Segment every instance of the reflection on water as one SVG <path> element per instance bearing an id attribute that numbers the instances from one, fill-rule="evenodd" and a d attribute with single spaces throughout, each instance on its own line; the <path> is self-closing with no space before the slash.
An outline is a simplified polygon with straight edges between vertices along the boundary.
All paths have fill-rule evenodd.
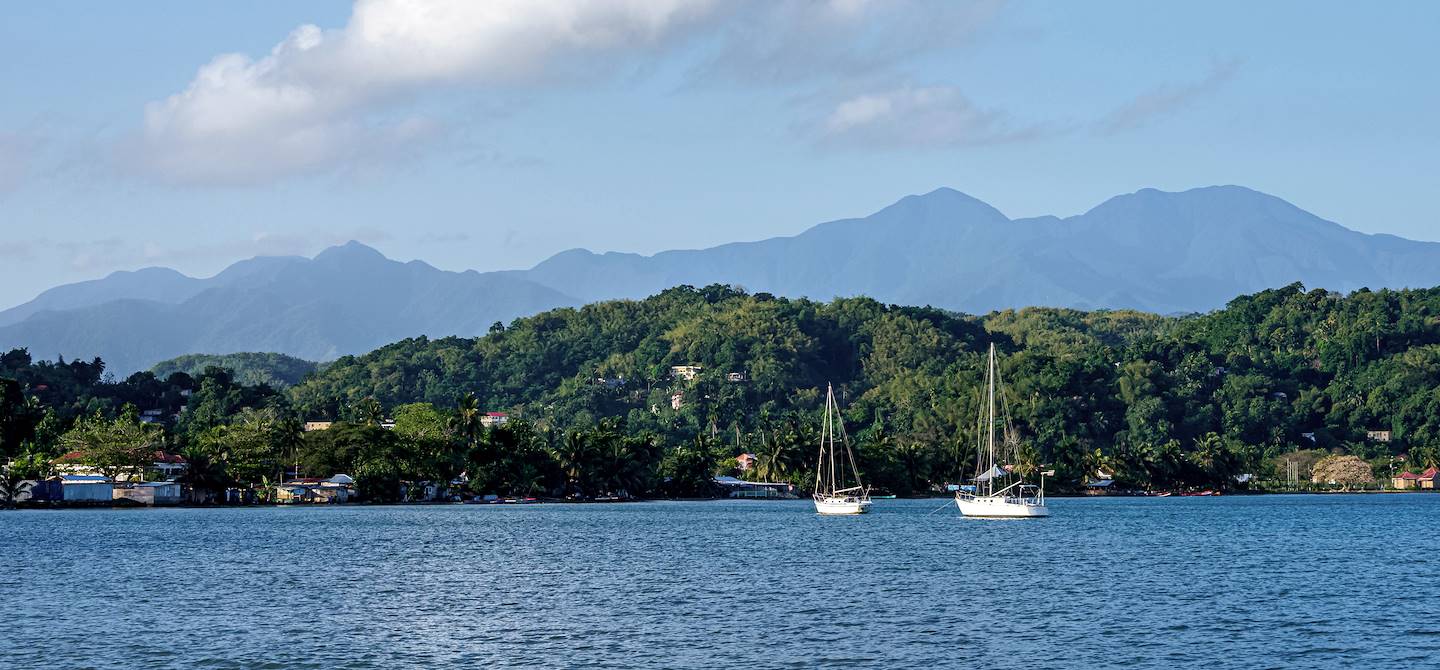
<path id="1" fill-rule="evenodd" d="M 516 667 L 1018 667 L 1315 667 L 1377 662 L 1400 668 L 1428 664 L 1440 653 L 1440 623 L 1435 596 L 1440 495 L 1051 500 L 1055 516 L 1044 521 L 963 520 L 941 500 L 880 500 L 865 517 L 817 517 L 809 500 L 571 505 L 25 511 L 0 514 L 0 602 L 6 610 L 0 651 L 5 667 L 248 667 L 273 668 Z"/>

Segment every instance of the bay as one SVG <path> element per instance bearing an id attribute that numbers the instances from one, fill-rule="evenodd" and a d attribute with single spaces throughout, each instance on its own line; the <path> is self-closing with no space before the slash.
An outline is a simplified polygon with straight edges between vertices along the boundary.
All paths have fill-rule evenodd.
<path id="1" fill-rule="evenodd" d="M 0 659 L 9 668 L 384 668 L 469 666 L 499 668 L 1115 667 L 1308 668 L 1384 663 L 1404 668 L 1430 665 L 1440 652 L 1436 595 L 1439 495 L 1398 494 L 1176 498 L 1053 499 L 1049 520 L 990 521 L 961 518 L 945 500 L 883 500 L 863 518 L 817 517 L 810 502 L 736 501 L 507 506 L 413 506 L 27 511 L 0 513 Z"/>

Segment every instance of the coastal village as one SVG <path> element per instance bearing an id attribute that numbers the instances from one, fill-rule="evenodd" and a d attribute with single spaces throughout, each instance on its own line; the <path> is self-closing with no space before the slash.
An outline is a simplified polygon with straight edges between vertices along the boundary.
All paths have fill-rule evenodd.
<path id="1" fill-rule="evenodd" d="M 55 460 L 53 477 L 22 481 L 12 502 L 23 507 L 142 507 L 195 505 L 315 505 L 365 503 L 351 475 L 337 472 L 322 477 L 300 472 L 298 466 L 286 467 L 272 485 L 228 487 L 221 492 L 195 490 L 185 480 L 190 463 L 181 455 L 157 450 L 148 464 L 136 470 L 120 472 L 87 464 L 81 452 L 66 453 Z M 1289 463 L 1289 480 L 1256 487 L 1254 474 L 1234 476 L 1236 492 L 1440 492 L 1440 468 L 1430 467 L 1416 471 L 1405 469 L 1405 455 L 1392 459 L 1391 469 L 1399 468 L 1387 481 L 1371 479 L 1360 485 L 1335 479 L 1334 468 L 1323 470 L 1311 464 L 1309 481 L 1300 481 L 1298 463 Z M 795 500 L 803 493 L 794 483 L 762 481 L 754 476 L 761 457 L 744 449 L 737 438 L 734 457 L 725 469 L 711 477 L 713 498 Z M 452 481 L 401 481 L 403 500 L 414 503 L 520 504 L 540 502 L 545 498 L 505 496 L 468 490 L 469 479 L 464 472 Z M 1140 491 L 1121 488 L 1113 474 L 1097 469 L 1074 494 L 1091 496 L 1126 495 L 1170 496 L 1221 495 L 1219 490 L 1167 491 Z M 678 385 L 669 395 L 671 410 L 678 410 L 686 404 L 686 382 L 693 382 L 705 369 L 699 364 L 672 366 L 670 376 Z M 480 413 L 478 422 L 485 430 L 508 426 L 511 417 L 508 412 L 491 411 Z M 556 501 L 608 502 L 634 499 L 627 495 L 608 494 L 584 498 L 551 498 Z M 973 485 L 952 483 L 935 486 L 928 494 L 938 496 L 974 489 Z M 301 424 L 304 433 L 329 430 L 338 422 L 312 419 Z M 597 376 L 594 383 L 609 389 L 624 388 L 626 379 Z M 166 420 L 161 410 L 144 410 L 138 417 L 143 424 Z M 1389 442 L 1390 431 L 1378 430 L 1367 433 L 1367 439 L 1379 443 Z M 1356 468 L 1368 467 L 1355 457 L 1339 456 L 1330 459 Z M 745 372 L 730 371 L 724 374 L 725 383 L 745 383 Z M 386 418 L 377 421 L 381 429 L 394 430 L 395 420 Z"/>
<path id="2" fill-rule="evenodd" d="M 27 507 L 142 507 L 188 505 L 303 505 L 365 503 L 352 476 L 346 473 L 301 473 L 298 464 L 283 468 L 274 481 L 262 485 L 232 486 L 220 491 L 194 489 L 185 481 L 190 464 L 182 455 L 158 450 L 144 467 L 119 470 L 88 465 L 82 452 L 69 452 L 54 460 L 54 475 L 45 479 L 20 481 L 11 503 Z M 1299 461 L 1287 462 L 1288 478 L 1261 485 L 1252 474 L 1235 475 L 1232 492 L 1325 492 L 1329 491 L 1418 492 L 1440 491 L 1440 468 L 1429 467 L 1416 472 L 1405 468 L 1405 454 L 1391 460 L 1391 469 L 1400 468 L 1387 481 L 1368 475 L 1369 465 L 1355 456 L 1330 456 L 1308 464 L 1309 480 L 1301 481 Z M 733 458 L 710 478 L 711 498 L 796 500 L 802 492 L 794 483 L 763 481 L 756 477 L 760 457 L 744 448 L 737 434 Z M 400 499 L 412 503 L 523 504 L 543 501 L 545 497 L 509 496 L 471 490 L 469 478 L 464 472 L 451 481 L 401 481 Z M 1219 489 L 1160 491 L 1125 489 L 1113 474 L 1097 468 L 1073 494 L 1095 496 L 1206 496 L 1223 494 Z M 706 370 L 701 364 L 672 365 L 668 377 L 675 384 L 668 393 L 670 412 L 685 408 L 693 384 Z M 511 422 L 509 412 L 487 411 L 478 414 L 478 425 L 485 430 L 505 427 Z M 178 418 L 187 409 L 182 398 L 178 414 L 168 417 L 158 408 L 138 412 L 139 423 L 160 423 Z M 618 501 L 635 499 L 623 492 L 596 495 L 549 498 L 554 501 Z M 972 483 L 935 484 L 932 490 L 919 495 L 948 495 L 975 489 Z M 623 377 L 595 376 L 594 385 L 610 390 L 624 389 L 628 381 Z M 300 425 L 304 433 L 330 430 L 338 422 L 330 420 L 309 420 Z M 727 384 L 745 384 L 748 380 L 744 371 L 726 371 L 720 378 Z M 1366 440 L 1379 444 L 1390 442 L 1389 430 L 1368 430 Z M 393 418 L 380 418 L 375 425 L 393 431 L 396 424 Z M 650 413 L 659 413 L 662 408 L 652 404 Z"/>

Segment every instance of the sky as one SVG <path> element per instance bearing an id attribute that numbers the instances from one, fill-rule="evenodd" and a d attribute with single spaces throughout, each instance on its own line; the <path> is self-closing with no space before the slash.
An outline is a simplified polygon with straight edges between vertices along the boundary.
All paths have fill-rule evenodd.
<path id="1" fill-rule="evenodd" d="M 1267 192 L 1356 230 L 1440 242 L 1440 39 L 1440 2 L 1071 2 L 798 0 L 380 0 L 241 3 L 158 0 L 137 3 L 49 0 L 7 3 L 0 13 L 0 309 L 23 302 L 51 286 L 159 264 L 202 277 L 251 255 L 310 254 L 354 238 L 400 260 L 419 259 L 452 271 L 525 268 L 570 247 L 645 253 L 794 234 L 823 221 L 869 214 L 906 195 L 948 186 L 987 201 L 1011 217 L 1078 214 L 1120 193 L 1235 183 Z"/>

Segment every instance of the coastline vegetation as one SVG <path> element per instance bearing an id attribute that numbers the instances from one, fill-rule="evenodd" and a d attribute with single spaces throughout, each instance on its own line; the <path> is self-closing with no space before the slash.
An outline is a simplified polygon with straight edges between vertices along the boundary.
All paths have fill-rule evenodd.
<path id="1" fill-rule="evenodd" d="M 1102 472 L 1126 488 L 1153 490 L 1336 482 L 1356 486 L 1440 462 L 1440 289 L 1337 293 L 1294 285 L 1239 297 L 1209 314 L 1170 317 L 1136 312 L 1033 308 L 973 316 L 849 297 L 826 303 L 756 294 L 725 286 L 677 287 L 640 301 L 609 301 L 495 324 L 484 338 L 405 339 L 364 355 L 342 357 L 284 389 L 217 365 L 108 379 L 102 361 L 34 361 L 24 349 L 0 354 L 0 452 L 12 473 L 43 477 L 66 452 L 108 472 L 143 467 L 156 450 L 182 454 L 191 466 L 185 478 L 196 489 L 268 485 L 288 475 L 352 474 L 367 501 L 400 500 L 410 481 L 450 482 L 465 473 L 470 494 L 640 497 L 709 495 L 715 473 L 808 486 L 825 383 L 834 383 L 866 481 L 904 496 L 965 479 L 973 470 L 983 353 L 991 340 L 1000 349 L 1010 418 L 1024 445 L 1019 469 L 1055 468 L 1048 482 L 1058 490 L 1076 490 Z M 303 421 L 334 421 L 327 430 L 302 431 Z M 486 426 L 488 412 L 506 412 L 508 423 Z M 753 466 L 741 473 L 734 458 L 753 453 Z"/>

